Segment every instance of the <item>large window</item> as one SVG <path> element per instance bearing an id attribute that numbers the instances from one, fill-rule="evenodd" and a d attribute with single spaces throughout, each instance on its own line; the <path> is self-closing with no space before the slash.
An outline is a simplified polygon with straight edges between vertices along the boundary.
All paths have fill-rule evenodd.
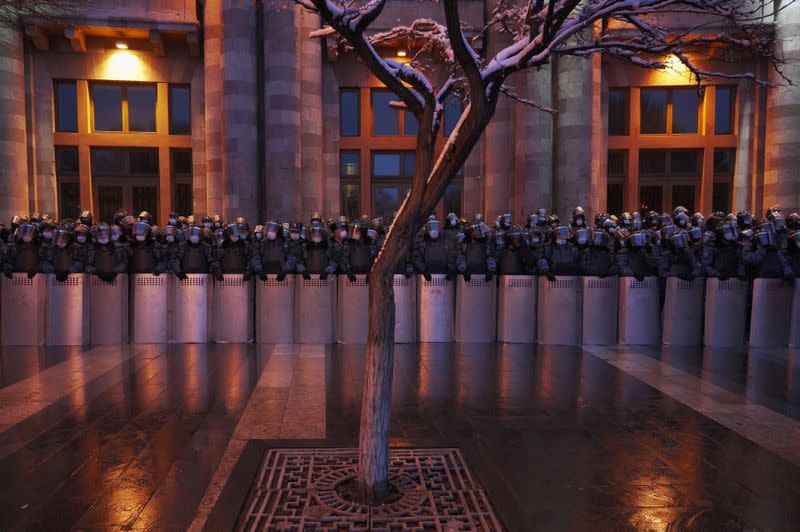
<path id="1" fill-rule="evenodd" d="M 191 92 L 189 86 L 181 85 L 169 85 L 169 130 L 170 134 L 191 134 Z"/>
<path id="2" fill-rule="evenodd" d="M 148 210 L 156 220 L 163 220 L 171 209 L 187 215 L 193 211 L 192 181 L 191 88 L 189 84 L 173 84 L 165 82 L 124 83 L 78 79 L 74 80 L 54 80 L 53 85 L 53 143 L 56 147 L 55 158 L 59 215 L 74 214 L 77 206 L 94 211 L 99 220 L 110 221 L 117 210 L 122 209 L 132 212 Z"/>
<path id="3" fill-rule="evenodd" d="M 187 216 L 193 213 L 192 172 L 192 153 L 191 149 L 177 148 L 170 149 L 170 157 L 173 193 L 173 205 L 172 209 L 180 215 Z"/>
<path id="4" fill-rule="evenodd" d="M 78 150 L 76 146 L 55 146 L 55 152 L 58 204 L 58 218 L 70 218 L 77 219 L 81 212 L 80 201 L 79 162 Z"/>
<path id="5" fill-rule="evenodd" d="M 158 148 L 121 148 L 93 147 L 91 151 L 91 167 L 94 189 L 95 203 L 98 207 L 99 219 L 107 222 L 113 219 L 114 213 L 121 209 L 134 213 L 148 210 L 157 224 L 158 216 L 159 163 L 158 158 Z"/>
<path id="6" fill-rule="evenodd" d="M 413 114 L 407 110 L 389 105 L 399 99 L 393 92 L 381 87 L 339 88 L 339 123 L 340 209 L 343 214 L 352 218 L 367 213 L 373 218 L 395 212 L 410 189 L 414 170 L 416 141 L 419 125 Z M 460 117 L 463 105 L 459 95 L 451 95 L 445 103 L 442 125 L 436 139 L 437 150 L 444 145 L 446 136 L 452 132 Z M 458 176 L 446 190 L 436 213 L 441 216 L 443 210 L 451 209 L 460 213 L 463 194 L 463 179 Z"/>
<path id="7" fill-rule="evenodd" d="M 91 88 L 91 96 L 93 119 L 93 130 L 100 132 L 104 131 L 113 132 L 156 132 L 156 86 L 147 84 L 126 85 L 105 83 L 92 83 Z"/>
<path id="8" fill-rule="evenodd" d="M 735 129 L 736 87 L 722 86 L 706 86 L 701 94 L 695 86 L 677 87 L 629 87 L 608 89 L 608 210 L 670 211 L 680 204 L 691 210 L 706 212 L 719 206 L 730 209 L 733 169 L 737 143 Z"/>
<path id="9" fill-rule="evenodd" d="M 77 104 L 77 90 L 75 81 L 54 81 L 54 88 L 55 130 L 59 132 L 78 132 Z"/>

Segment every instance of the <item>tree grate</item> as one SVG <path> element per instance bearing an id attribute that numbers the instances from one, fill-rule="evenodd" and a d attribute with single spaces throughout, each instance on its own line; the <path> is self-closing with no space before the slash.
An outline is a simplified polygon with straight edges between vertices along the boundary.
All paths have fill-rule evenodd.
<path id="1" fill-rule="evenodd" d="M 402 448 L 390 450 L 390 482 L 402 490 L 400 499 L 388 504 L 372 507 L 343 499 L 336 490 L 337 484 L 356 477 L 357 449 L 271 449 L 266 452 L 236 530 L 399 531 L 403 530 L 478 531 L 499 531 L 503 528 L 490 503 L 484 490 L 469 471 L 458 449 L 451 448 L 431 449 Z"/>

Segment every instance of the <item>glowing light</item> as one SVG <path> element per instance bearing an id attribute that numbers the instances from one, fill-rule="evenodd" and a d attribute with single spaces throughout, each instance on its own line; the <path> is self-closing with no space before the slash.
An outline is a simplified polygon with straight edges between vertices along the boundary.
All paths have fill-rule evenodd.
<path id="1" fill-rule="evenodd" d="M 122 41 L 119 41 L 115 43 L 116 48 L 122 50 L 126 50 L 129 48 L 127 43 Z"/>
<path id="2" fill-rule="evenodd" d="M 407 55 L 407 51 L 404 49 L 399 49 L 397 52 L 397 56 L 400 57 L 406 57 Z"/>
<path id="3" fill-rule="evenodd" d="M 108 55 L 96 77 L 99 79 L 114 80 L 139 81 L 146 81 L 148 67 L 139 56 L 132 52 L 125 50 L 120 50 L 109 54 Z"/>

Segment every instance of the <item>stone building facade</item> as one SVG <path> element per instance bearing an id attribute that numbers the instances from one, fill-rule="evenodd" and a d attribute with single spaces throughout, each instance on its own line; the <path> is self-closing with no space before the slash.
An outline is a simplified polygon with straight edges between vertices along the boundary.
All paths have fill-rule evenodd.
<path id="1" fill-rule="evenodd" d="M 220 212 L 226 220 L 241 214 L 252 220 L 307 218 L 311 212 L 382 215 L 395 209 L 410 183 L 415 129 L 413 118 L 385 105 L 392 97 L 353 55 L 333 53 L 330 42 L 306 38 L 319 24 L 318 18 L 286 2 L 243 0 L 102 0 L 60 17 L 26 19 L 18 29 L 0 28 L 0 109 L 5 120 L 0 129 L 0 220 L 25 211 L 49 212 L 63 218 L 87 207 L 104 219 L 117 209 L 153 211 L 161 222 L 173 208 L 182 214 Z M 745 81 L 714 80 L 700 96 L 680 67 L 652 73 L 599 56 L 588 59 L 558 58 L 541 70 L 522 73 L 513 81 L 518 94 L 558 111 L 554 116 L 506 99 L 446 196 L 438 211 L 481 212 L 489 218 L 510 209 L 518 221 L 532 208 L 547 207 L 565 217 L 577 203 L 594 212 L 644 209 L 669 210 L 679 203 L 698 211 L 749 209 L 758 213 L 775 204 L 791 210 L 800 207 L 800 39 L 800 5 L 792 4 L 774 14 L 775 48 L 785 58 L 784 72 L 796 85 L 765 88 Z M 377 32 L 421 18 L 443 19 L 441 4 L 401 0 L 391 1 L 373 27 Z M 482 26 L 493 1 L 463 1 L 462 18 L 474 29 Z M 446 108 L 441 144 L 462 107 L 455 98 Z M 415 42 L 379 49 L 380 54 L 399 57 L 415 53 Z M 505 44 L 501 36 L 489 34 L 478 46 L 490 54 Z M 765 74 L 766 65 L 736 63 L 735 67 Z"/>

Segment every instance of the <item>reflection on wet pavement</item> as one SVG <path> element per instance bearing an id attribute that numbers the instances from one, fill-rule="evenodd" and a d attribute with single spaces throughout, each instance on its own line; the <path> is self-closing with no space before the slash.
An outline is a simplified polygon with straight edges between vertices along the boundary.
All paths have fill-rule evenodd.
<path id="1" fill-rule="evenodd" d="M 699 349 L 649 348 L 599 350 L 525 345 L 477 344 L 397 345 L 394 371 L 392 445 L 459 447 L 484 486 L 509 530 L 657 530 L 800 529 L 800 468 L 752 441 L 733 419 L 725 427 L 708 416 L 734 416 L 727 412 L 699 412 L 680 397 L 683 389 L 708 397 L 710 404 L 764 408 L 793 428 L 800 417 L 800 353 L 790 350 L 771 352 L 716 352 Z M 0 530 L 47 528 L 126 528 L 187 529 L 225 453 L 237 438 L 286 439 L 302 445 L 302 438 L 313 438 L 331 446 L 355 446 L 363 375 L 364 346 L 206 345 L 7 349 L 0 349 Z M 656 388 L 644 383 L 651 361 L 657 361 L 662 375 Z M 229 482 L 250 482 L 233 474 Z"/>

